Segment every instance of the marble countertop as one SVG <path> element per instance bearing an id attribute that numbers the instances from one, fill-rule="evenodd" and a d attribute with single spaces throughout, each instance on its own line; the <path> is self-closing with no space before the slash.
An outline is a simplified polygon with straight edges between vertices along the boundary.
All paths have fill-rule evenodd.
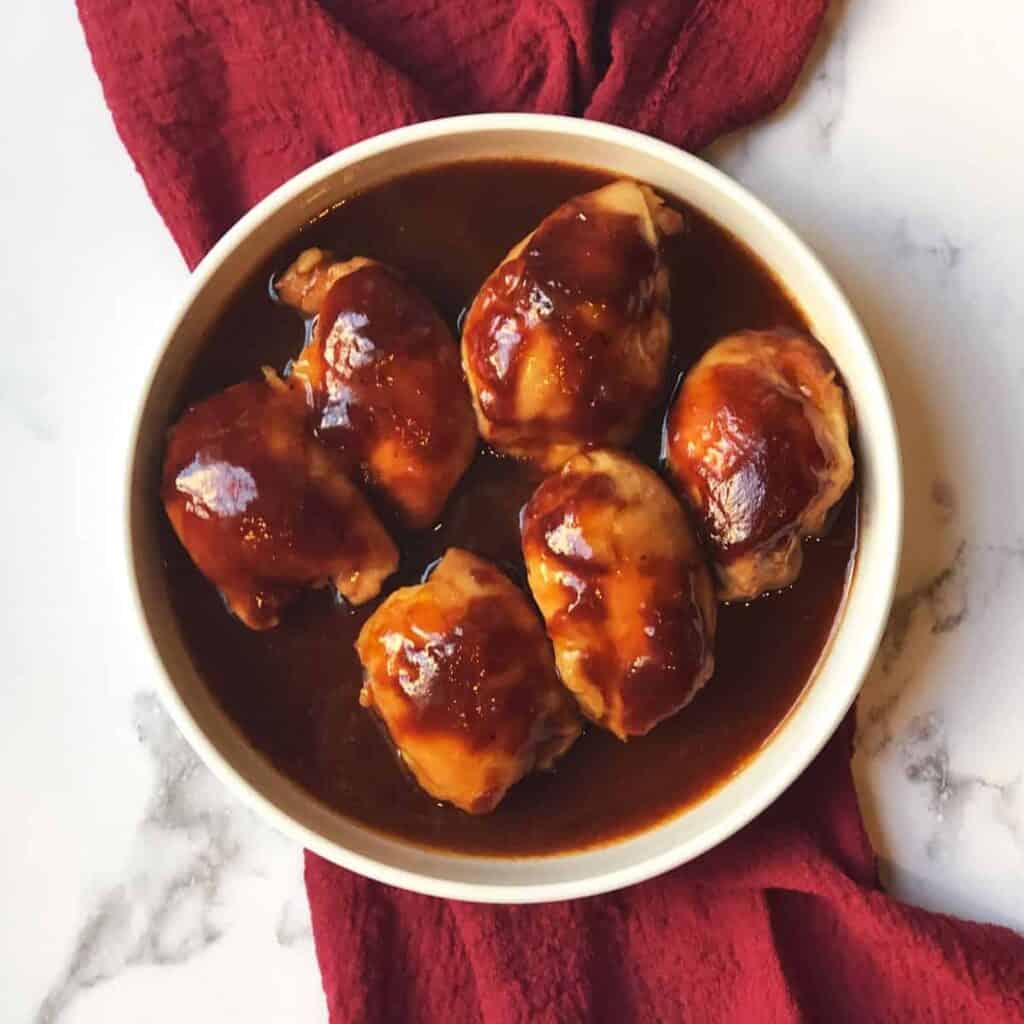
<path id="1" fill-rule="evenodd" d="M 0 444 L 9 470 L 0 520 L 4 536 L 0 638 L 8 659 L 0 699 L 0 806 L 8 823 L 0 850 L 0 980 L 5 1020 L 67 1024 L 126 1020 L 319 1021 L 325 1018 L 302 883 L 300 851 L 240 807 L 196 760 L 158 705 L 129 607 L 120 533 L 124 448 L 140 382 L 187 273 L 112 128 L 71 5 L 21 4 L 7 12 L 0 48 L 0 86 L 8 99 L 0 177 L 0 320 L 9 355 L 0 382 Z M 967 27 L 957 0 L 835 2 L 826 34 L 793 100 L 768 122 L 719 142 L 708 155 L 786 217 L 831 267 L 867 324 L 890 384 L 905 447 L 909 523 L 898 598 L 884 645 L 859 703 L 857 785 L 890 892 L 917 904 L 1024 929 L 1024 627 L 1024 293 L 1019 282 L 1024 253 L 1024 128 L 1016 102 L 1024 92 L 1024 8 L 1000 3 Z"/>

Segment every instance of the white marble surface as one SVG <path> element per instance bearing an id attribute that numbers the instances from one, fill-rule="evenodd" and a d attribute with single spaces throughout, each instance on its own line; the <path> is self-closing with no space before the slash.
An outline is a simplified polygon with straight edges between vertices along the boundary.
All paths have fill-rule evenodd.
<path id="1" fill-rule="evenodd" d="M 0 46 L 0 88 L 7 98 L 0 168 L 0 320 L 7 353 L 0 385 L 0 446 L 5 458 L 0 638 L 8 659 L 0 695 L 0 804 L 6 823 L 0 850 L 0 990 L 3 1020 L 69 1024 L 129 1020 L 316 1021 L 325 1019 L 302 888 L 300 851 L 239 808 L 197 763 L 156 704 L 127 607 L 119 534 L 122 460 L 137 387 L 186 272 L 113 131 L 70 4 L 20 4 L 7 11 Z M 901 590 L 888 638 L 863 695 L 855 775 L 891 891 L 913 902 L 1024 929 L 1024 403 L 1024 288 L 1024 192 L 1021 188 L 1024 9 L 1010 3 L 983 4 L 969 21 L 957 0 L 860 0 L 835 7 L 833 24 L 797 96 L 770 122 L 717 144 L 711 157 L 768 201 L 811 242 L 847 289 L 873 336 L 892 389 L 906 448 L 909 518 Z"/>

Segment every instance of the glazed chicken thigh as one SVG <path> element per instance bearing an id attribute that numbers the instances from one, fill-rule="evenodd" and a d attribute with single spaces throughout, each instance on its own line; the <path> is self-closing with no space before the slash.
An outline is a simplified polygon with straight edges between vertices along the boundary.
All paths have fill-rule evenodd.
<path id="1" fill-rule="evenodd" d="M 305 428 L 306 411 L 301 398 L 270 373 L 266 379 L 251 380 L 225 390 L 189 408 L 169 432 L 163 469 L 162 498 L 166 512 L 179 538 L 199 570 L 219 588 L 230 610 L 251 629 L 265 629 L 277 625 L 280 611 L 305 586 L 332 582 L 340 594 L 355 605 L 373 598 L 398 564 L 396 547 L 334 455 L 309 436 Z"/>
<path id="2" fill-rule="evenodd" d="M 831 357 L 814 338 L 786 330 L 742 332 L 720 340 L 688 371 L 670 413 L 666 432 L 668 462 L 679 488 L 694 510 L 712 554 L 722 600 L 748 600 L 794 582 L 802 565 L 801 538 L 822 533 L 829 511 L 843 497 L 853 478 L 853 459 L 849 442 L 851 408 Z"/>
<path id="3" fill-rule="evenodd" d="M 562 681 L 574 694 L 586 715 L 621 739 L 643 734 L 687 704 L 711 675 L 717 609 L 711 577 L 683 511 L 670 490 L 652 470 L 620 452 L 599 450 L 573 456 L 560 472 L 542 483 L 525 508 L 522 523 L 522 542 L 531 590 L 544 616 Z"/>
<path id="4" fill-rule="evenodd" d="M 318 248 L 304 251 L 275 284 L 279 298 L 309 316 L 316 315 L 312 336 L 292 368 L 290 382 L 304 391 L 313 413 L 316 437 L 361 467 L 371 483 L 393 503 L 407 525 L 418 528 L 431 525 L 475 453 L 477 436 L 469 395 L 460 369 L 458 349 L 447 327 L 429 302 L 394 270 L 374 261 L 359 257 L 342 263 Z"/>
<path id="5" fill-rule="evenodd" d="M 535 768 L 547 768 L 571 746 L 581 731 L 579 716 L 557 676 L 550 647 L 540 621 L 522 593 L 494 565 L 462 549 L 449 549 L 426 583 L 395 591 L 363 626 L 356 646 L 365 671 L 360 703 L 375 710 L 384 723 L 402 760 L 425 791 L 472 814 L 493 811 L 511 785 Z"/>
<path id="6" fill-rule="evenodd" d="M 629 444 L 663 386 L 670 346 L 669 277 L 660 255 L 661 238 L 681 228 L 681 218 L 647 187 L 623 180 L 573 199 L 558 208 L 513 249 L 482 285 L 467 315 L 462 334 L 462 361 L 472 392 L 480 434 L 496 449 L 530 459 L 549 472 L 586 447 Z"/>

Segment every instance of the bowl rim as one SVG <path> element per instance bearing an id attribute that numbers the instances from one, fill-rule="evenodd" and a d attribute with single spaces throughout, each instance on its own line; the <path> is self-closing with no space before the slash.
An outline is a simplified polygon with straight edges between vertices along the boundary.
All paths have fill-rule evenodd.
<path id="1" fill-rule="evenodd" d="M 228 789 L 279 831 L 329 861 L 377 881 L 426 895 L 485 903 L 530 903 L 577 898 L 612 891 L 650 879 L 699 856 L 737 832 L 777 799 L 807 767 L 833 735 L 855 699 L 881 641 L 896 588 L 904 524 L 902 460 L 891 400 L 877 357 L 863 327 L 837 283 L 808 245 L 780 218 L 744 187 L 700 158 L 647 135 L 615 125 L 558 115 L 500 113 L 464 115 L 422 122 L 388 131 L 341 149 L 287 180 L 249 210 L 222 236 L 194 269 L 154 352 L 141 387 L 128 438 L 123 523 L 129 588 L 161 701 L 194 751 Z M 577 879 L 521 884 L 499 884 L 452 880 L 381 862 L 333 841 L 292 817 L 229 762 L 190 711 L 163 660 L 149 624 L 135 560 L 132 508 L 141 441 L 147 429 L 146 407 L 157 375 L 173 342 L 196 301 L 226 259 L 266 220 L 315 186 L 361 161 L 409 144 L 454 135 L 511 131 L 565 135 L 632 149 L 679 168 L 748 213 L 800 261 L 813 279 L 813 290 L 844 316 L 846 333 L 855 339 L 876 386 L 875 418 L 893 448 L 886 463 L 886 485 L 894 490 L 888 499 L 886 559 L 874 591 L 877 611 L 870 630 L 859 637 L 862 655 L 844 693 L 835 694 L 828 717 L 798 737 L 784 769 L 759 786 L 711 827 L 659 854 L 601 873 Z M 814 672 L 818 674 L 843 623 L 840 618 Z M 743 775 L 764 752 L 764 745 L 735 774 Z M 676 819 L 673 815 L 636 835 L 651 833 Z M 764 744 L 769 745 L 784 728 L 792 709 Z M 450 857 L 494 860 L 451 851 Z M 567 851 L 550 856 L 569 857 L 586 851 Z M 635 837 L 631 834 L 609 843 L 612 847 Z M 850 583 L 839 614 L 844 614 Z"/>

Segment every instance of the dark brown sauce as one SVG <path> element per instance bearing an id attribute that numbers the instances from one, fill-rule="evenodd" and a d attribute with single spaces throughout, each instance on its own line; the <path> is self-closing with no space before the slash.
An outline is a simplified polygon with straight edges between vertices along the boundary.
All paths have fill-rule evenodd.
<path id="1" fill-rule="evenodd" d="M 260 634 L 228 616 L 216 591 L 193 567 L 165 521 L 164 550 L 172 600 L 197 668 L 232 719 L 279 768 L 337 811 L 378 830 L 426 845 L 472 853 L 527 855 L 575 849 L 634 833 L 684 808 L 724 781 L 756 753 L 797 701 L 828 638 L 843 594 L 856 537 L 857 503 L 851 494 L 826 539 L 806 545 L 803 573 L 794 587 L 746 606 L 721 607 L 716 644 L 716 675 L 686 710 L 627 745 L 591 727 L 550 774 L 535 774 L 514 787 L 493 814 L 475 817 L 433 802 L 404 775 L 377 722 L 357 703 L 362 674 L 352 643 L 377 601 L 355 612 L 340 605 L 326 591 L 306 592 L 285 612 L 280 627 Z M 364 254 L 399 267 L 435 303 L 452 328 L 482 282 L 512 246 L 560 202 L 610 180 L 604 173 L 566 166 L 517 162 L 484 162 L 449 166 L 402 178 L 355 197 L 309 226 L 237 295 L 199 356 L 183 388 L 179 407 L 254 374 L 262 363 L 282 367 L 297 354 L 303 342 L 302 321 L 267 298 L 267 280 L 311 244 L 333 249 L 341 258 Z M 698 213 L 681 206 L 689 222 L 685 235 L 668 241 L 665 255 L 673 277 L 674 378 L 716 338 L 739 329 L 784 325 L 806 330 L 804 318 L 763 266 L 737 241 Z M 538 480 L 535 470 L 481 453 L 465 476 L 434 530 L 396 535 L 403 563 L 384 591 L 413 582 L 450 546 L 462 546 L 495 561 L 523 584 L 517 514 Z M 657 466 L 666 396 L 650 410 L 647 428 L 633 451 Z M 162 517 L 154 481 L 153 513 Z"/>
<path id="2" fill-rule="evenodd" d="M 724 561 L 741 556 L 753 548 L 772 544 L 781 532 L 792 531 L 802 512 L 816 496 L 819 487 L 818 474 L 825 459 L 800 402 L 773 387 L 757 372 L 742 366 L 718 366 L 712 371 L 715 388 L 730 416 L 730 425 L 740 438 L 733 448 L 751 452 L 748 473 L 734 472 L 724 483 L 709 473 L 700 480 L 708 496 L 706 500 L 708 533 Z M 741 447 L 743 439 L 758 435 L 763 430 L 765 444 Z"/>
<path id="3" fill-rule="evenodd" d="M 831 458 L 831 448 L 824 448 L 806 411 L 802 393 L 819 393 L 823 382 L 830 382 L 837 371 L 827 352 L 812 339 L 786 331 L 733 337 L 723 344 L 747 346 L 754 353 L 747 362 L 702 363 L 687 376 L 669 416 L 666 441 L 670 468 L 691 496 L 700 495 L 701 526 L 719 564 L 727 564 L 757 549 L 766 550 L 791 539 L 799 527 L 802 515 L 819 493 Z M 784 383 L 765 371 L 766 362 L 772 360 Z"/>
<path id="4" fill-rule="evenodd" d="M 489 421 L 540 433 L 546 441 L 553 435 L 602 441 L 613 427 L 634 416 L 638 404 L 651 398 L 634 388 L 612 339 L 617 332 L 647 319 L 654 304 L 654 282 L 658 253 L 647 241 L 635 216 L 592 209 L 596 205 L 585 197 L 567 205 L 537 230 L 523 252 L 494 271 L 483 285 L 465 326 L 466 350 L 475 378 L 481 382 L 477 398 Z M 517 407 L 522 365 L 532 350 L 531 340 L 539 314 L 542 329 L 561 341 L 551 354 L 563 392 L 580 398 L 560 417 L 545 409 L 543 422 L 520 425 Z"/>
<path id="5" fill-rule="evenodd" d="M 410 682 L 399 690 L 423 693 L 423 699 L 407 701 L 416 711 L 412 725 L 403 730 L 427 734 L 454 734 L 479 751 L 492 744 L 513 754 L 525 744 L 539 705 L 532 688 L 547 667 L 533 657 L 534 638 L 523 631 L 521 624 L 510 619 L 505 601 L 499 596 L 489 595 L 472 599 L 455 624 L 417 644 L 407 636 L 396 660 Z M 486 682 L 502 676 L 510 651 L 521 652 L 529 659 L 521 675 L 525 686 L 488 687 L 474 684 L 478 679 Z"/>
<path id="6" fill-rule="evenodd" d="M 348 483 L 340 464 L 333 469 L 342 491 L 310 476 L 311 450 L 315 445 L 307 433 L 302 399 L 259 378 L 237 384 L 191 408 L 169 434 L 163 473 L 162 498 L 181 540 L 205 574 L 219 586 L 235 612 L 256 628 L 272 627 L 281 608 L 293 598 L 300 586 L 359 565 L 371 552 L 359 511 L 366 513 L 358 492 Z"/>
<path id="7" fill-rule="evenodd" d="M 438 408 L 422 398 L 441 389 L 451 391 L 461 384 L 455 345 L 450 334 L 427 300 L 382 266 L 369 265 L 337 281 L 328 292 L 316 322 L 312 344 L 322 367 L 323 379 L 313 402 L 318 416 L 316 434 L 324 443 L 363 455 L 376 438 L 394 434 L 426 460 L 442 461 L 457 442 L 460 426 L 453 412 L 463 406 L 469 416 L 468 397 L 461 402 L 450 399 Z"/>
<path id="8" fill-rule="evenodd" d="M 482 562 L 470 570 L 473 582 L 486 590 L 462 604 L 458 601 L 452 606 L 442 597 L 430 603 L 427 612 L 406 609 L 371 625 L 372 637 L 363 634 L 368 672 L 385 660 L 382 636 L 401 637 L 400 646 L 390 655 L 391 669 L 379 673 L 378 685 L 387 686 L 403 709 L 401 736 L 434 734 L 455 738 L 478 751 L 492 745 L 513 755 L 524 747 L 541 708 L 546 691 L 560 688 L 539 623 L 520 592 L 491 564 Z M 508 673 L 510 651 L 518 654 L 514 673 Z M 394 686 L 395 669 L 405 677 L 401 686 Z M 443 562 L 432 586 L 450 562 Z"/>
<path id="9" fill-rule="evenodd" d="M 648 655 L 641 663 L 630 665 L 623 683 L 625 713 L 624 726 L 634 732 L 641 732 L 665 715 L 667 709 L 674 711 L 680 701 L 680 680 L 686 680 L 689 684 L 684 692 L 687 697 L 693 690 L 692 682 L 706 663 L 708 652 L 708 639 L 691 575 L 684 566 L 676 565 L 661 576 L 654 594 L 642 617 L 642 627 L 649 640 Z"/>
<path id="10" fill-rule="evenodd" d="M 427 298 L 395 271 L 381 264 L 367 263 L 320 289 L 323 299 L 312 299 L 313 281 L 330 279 L 319 264 L 311 272 L 292 267 L 277 284 L 282 300 L 317 312 L 311 323 L 312 338 L 292 368 L 290 380 L 304 392 L 312 409 L 315 435 L 329 448 L 356 465 L 370 488 L 412 529 L 434 524 L 449 493 L 477 451 L 478 435 L 469 393 L 464 386 L 458 348 L 449 329 Z M 305 256 L 319 253 L 327 270 L 345 266 L 318 249 Z"/>
<path id="11" fill-rule="evenodd" d="M 605 714 L 616 715 L 613 731 L 638 736 L 681 708 L 697 688 L 709 664 L 708 630 L 698 590 L 710 597 L 712 582 L 694 540 L 687 544 L 689 529 L 680 508 L 663 482 L 645 469 L 631 470 L 653 478 L 634 493 L 618 487 L 613 476 L 602 470 L 584 468 L 588 456 L 581 456 L 547 479 L 534 494 L 521 516 L 522 545 L 534 596 L 546 618 L 548 633 L 560 658 L 568 650 L 579 652 L 579 666 L 564 669 L 582 678 L 562 677 L 571 688 L 592 685 L 604 696 Z M 638 516 L 644 516 L 642 533 L 635 524 Z M 674 549 L 665 544 L 665 539 L 678 542 Z M 609 710 L 621 703 L 621 713 Z M 651 536 L 657 530 L 669 536 Z"/>

